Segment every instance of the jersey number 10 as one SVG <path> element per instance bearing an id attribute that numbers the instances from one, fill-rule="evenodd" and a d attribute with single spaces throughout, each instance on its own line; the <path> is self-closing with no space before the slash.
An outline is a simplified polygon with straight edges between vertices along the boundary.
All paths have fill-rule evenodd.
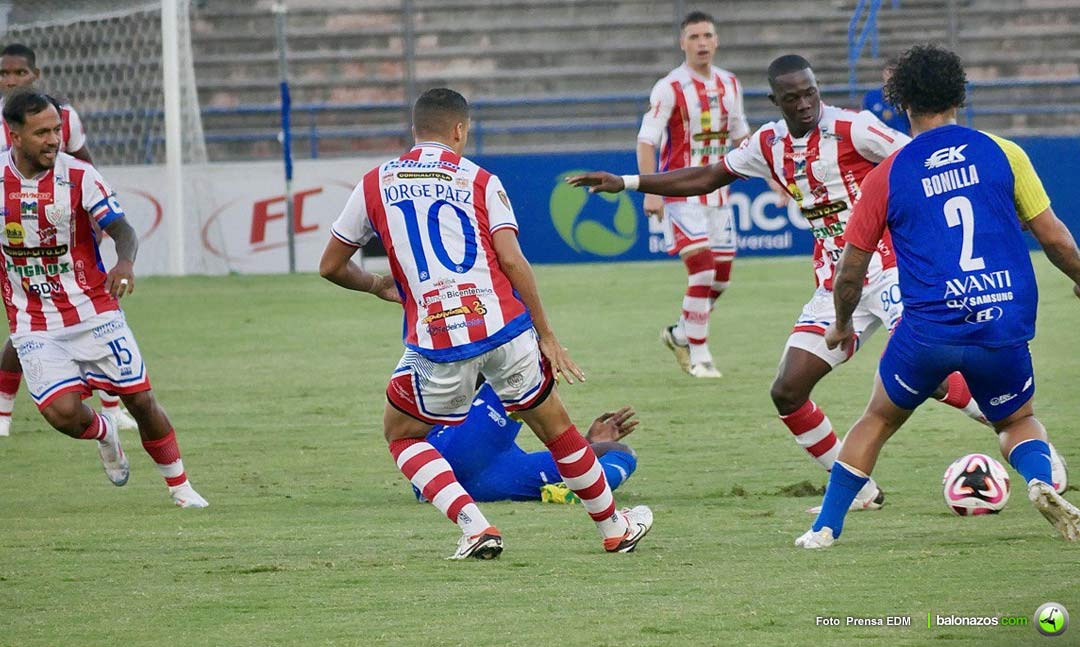
<path id="1" fill-rule="evenodd" d="M 985 263 L 983 257 L 973 257 L 974 219 L 974 215 L 971 202 L 966 196 L 955 196 L 944 203 L 944 211 L 947 223 L 950 228 L 958 226 L 962 226 L 962 244 L 959 265 L 962 270 L 966 272 L 976 271 L 985 269 Z"/>
<path id="2" fill-rule="evenodd" d="M 464 210 L 445 200 L 438 200 L 431 204 L 426 215 L 428 238 L 435 257 L 445 268 L 459 274 L 466 274 L 475 264 L 477 252 L 477 242 L 476 231 Z M 415 260 L 420 281 L 427 281 L 430 277 L 428 260 L 421 236 L 419 219 L 415 203 L 411 200 L 405 200 L 389 205 L 400 209 L 403 214 L 412 255 Z M 459 262 L 452 261 L 442 238 L 442 229 L 440 225 L 440 215 L 445 207 L 449 207 L 457 217 L 462 229 L 465 251 L 463 259 Z"/>

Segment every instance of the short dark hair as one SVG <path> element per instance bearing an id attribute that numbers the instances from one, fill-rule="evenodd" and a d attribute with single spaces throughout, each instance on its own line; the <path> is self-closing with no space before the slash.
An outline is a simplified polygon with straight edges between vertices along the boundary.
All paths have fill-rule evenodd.
<path id="1" fill-rule="evenodd" d="M 24 126 L 27 116 L 37 114 L 45 110 L 51 105 L 60 113 L 60 105 L 54 98 L 46 94 L 32 90 L 16 92 L 4 102 L 2 114 L 3 118 L 10 126 L 19 127 Z"/>
<path id="2" fill-rule="evenodd" d="M 915 115 L 938 114 L 963 105 L 966 97 L 966 75 L 960 58 L 953 51 L 931 44 L 913 46 L 900 56 L 892 76 L 885 86 L 884 91 L 887 102 L 902 109 L 908 109 Z"/>
<path id="3" fill-rule="evenodd" d="M 33 49 L 26 45 L 18 43 L 14 43 L 6 46 L 0 52 L 0 57 L 7 56 L 15 56 L 25 58 L 31 68 L 36 67 L 36 55 Z"/>
<path id="4" fill-rule="evenodd" d="M 707 22 L 715 26 L 717 21 L 709 14 L 701 11 L 693 11 L 688 13 L 680 25 L 680 32 L 690 25 Z"/>
<path id="5" fill-rule="evenodd" d="M 457 92 L 446 88 L 436 88 L 425 91 L 416 101 L 413 110 L 413 127 L 419 133 L 433 134 L 445 132 L 457 124 L 468 120 L 469 112 L 469 107 L 465 98 Z"/>
<path id="6" fill-rule="evenodd" d="M 769 64 L 767 75 L 770 86 L 774 84 L 777 77 L 790 73 L 800 71 L 806 69 L 811 69 L 810 63 L 802 56 L 795 54 L 786 54 L 775 59 Z"/>

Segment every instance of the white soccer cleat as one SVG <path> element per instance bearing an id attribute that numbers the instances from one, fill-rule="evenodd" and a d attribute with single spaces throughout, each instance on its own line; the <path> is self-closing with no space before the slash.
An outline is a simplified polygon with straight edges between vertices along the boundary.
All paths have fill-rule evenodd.
<path id="1" fill-rule="evenodd" d="M 168 489 L 175 505 L 182 508 L 204 508 L 209 506 L 209 503 L 200 495 L 196 492 L 188 481 L 176 486 L 170 486 Z"/>
<path id="2" fill-rule="evenodd" d="M 100 419 L 106 427 L 106 435 L 104 440 L 98 441 L 99 456 L 108 479 L 116 486 L 122 486 L 126 484 L 130 475 L 129 462 L 121 447 L 119 434 L 113 422 L 104 416 Z"/>
<path id="3" fill-rule="evenodd" d="M 455 553 L 447 560 L 463 560 L 468 559 L 489 560 L 499 557 L 503 549 L 502 536 L 495 526 L 490 526 L 482 532 L 471 536 L 463 534 L 459 541 Z"/>
<path id="4" fill-rule="evenodd" d="M 885 500 L 884 492 L 879 488 L 874 480 L 870 479 L 863 487 L 856 496 L 849 507 L 847 511 L 878 510 L 883 507 Z M 823 506 L 819 504 L 808 509 L 807 512 L 814 514 L 819 514 Z"/>
<path id="5" fill-rule="evenodd" d="M 0 437 L 6 437 L 10 435 L 11 421 L 11 416 L 0 416 Z"/>
<path id="6" fill-rule="evenodd" d="M 690 373 L 690 355 L 689 346 L 685 344 L 679 344 L 674 336 L 674 330 L 675 326 L 669 326 L 662 329 L 660 336 L 661 341 L 672 351 L 680 368 L 685 372 Z"/>
<path id="7" fill-rule="evenodd" d="M 631 508 L 620 509 L 620 515 L 627 521 L 628 529 L 622 537 L 604 538 L 604 549 L 608 552 L 628 553 L 634 551 L 638 543 L 650 531 L 653 524 L 653 512 L 646 506 L 641 505 Z"/>
<path id="8" fill-rule="evenodd" d="M 1080 541 L 1080 510 L 1060 496 L 1051 485 L 1038 480 L 1033 480 L 1028 486 L 1028 497 L 1037 510 L 1055 527 L 1066 541 Z"/>
<path id="9" fill-rule="evenodd" d="M 835 541 L 832 529 L 828 527 L 823 527 L 820 531 L 815 531 L 811 529 L 795 540 L 795 546 L 808 549 L 821 549 L 831 547 Z"/>
<path id="10" fill-rule="evenodd" d="M 1050 456 L 1052 472 L 1052 484 L 1056 492 L 1063 495 L 1068 487 L 1067 465 L 1063 457 L 1059 454 L 1054 446 L 1048 443 L 1050 451 Z"/>
<path id="11" fill-rule="evenodd" d="M 703 362 L 691 365 L 688 372 L 693 377 L 698 378 L 715 379 L 723 377 L 722 373 L 716 368 L 712 361 L 707 362 Z"/>
<path id="12" fill-rule="evenodd" d="M 138 424 L 128 412 L 121 408 L 117 407 L 114 412 L 108 412 L 107 414 L 103 408 L 102 415 L 110 418 L 118 429 L 123 430 L 138 430 Z"/>

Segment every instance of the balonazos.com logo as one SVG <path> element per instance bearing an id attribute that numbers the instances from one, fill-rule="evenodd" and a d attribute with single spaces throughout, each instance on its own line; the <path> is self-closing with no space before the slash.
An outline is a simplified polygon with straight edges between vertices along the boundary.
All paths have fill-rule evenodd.
<path id="1" fill-rule="evenodd" d="M 611 194 L 602 193 L 592 194 L 585 189 L 572 187 L 565 183 L 565 177 L 587 172 L 583 170 L 570 170 L 559 175 L 550 197 L 549 209 L 554 227 L 564 242 L 577 252 L 607 257 L 617 256 L 630 250 L 638 240 L 638 214 L 629 195 L 625 193 Z"/>

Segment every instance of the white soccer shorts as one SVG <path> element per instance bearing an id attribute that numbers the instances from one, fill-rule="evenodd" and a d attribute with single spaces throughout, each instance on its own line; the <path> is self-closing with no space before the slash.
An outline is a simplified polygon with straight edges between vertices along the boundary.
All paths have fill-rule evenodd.
<path id="1" fill-rule="evenodd" d="M 821 358 L 834 368 L 847 360 L 856 352 L 863 341 L 870 338 L 877 329 L 883 326 L 891 333 L 899 322 L 903 309 L 897 271 L 893 268 L 883 272 L 871 284 L 864 287 L 861 299 L 852 316 L 852 322 L 856 332 L 856 342 L 849 353 L 839 348 L 828 350 L 824 337 L 825 331 L 835 320 L 835 310 L 833 292 L 819 287 L 804 308 L 787 342 L 785 349 L 789 347 L 800 348 Z"/>
<path id="2" fill-rule="evenodd" d="M 555 384 L 549 363 L 542 357 L 534 329 L 530 329 L 505 344 L 476 357 L 455 362 L 439 363 L 427 359 L 412 349 L 406 349 L 387 386 L 387 397 L 392 406 L 415 418 L 430 424 L 458 424 L 466 418 L 476 391 L 477 376 L 482 374 L 498 395 L 505 408 L 511 412 L 531 408 L 543 400 Z"/>
<path id="3" fill-rule="evenodd" d="M 665 243 L 669 254 L 674 255 L 691 246 L 702 247 L 706 245 L 723 260 L 730 260 L 735 257 L 737 248 L 737 233 L 734 222 L 733 209 L 729 206 L 716 207 L 686 202 L 665 203 L 663 220 Z"/>
<path id="4" fill-rule="evenodd" d="M 95 315 L 84 322 L 57 330 L 19 333 L 12 335 L 11 340 L 17 351 L 31 397 L 40 410 L 45 409 L 56 397 L 69 392 L 78 392 L 84 397 L 89 397 L 93 388 L 116 394 L 125 394 L 145 391 L 151 388 L 143 360 L 134 336 L 121 309 Z"/>

